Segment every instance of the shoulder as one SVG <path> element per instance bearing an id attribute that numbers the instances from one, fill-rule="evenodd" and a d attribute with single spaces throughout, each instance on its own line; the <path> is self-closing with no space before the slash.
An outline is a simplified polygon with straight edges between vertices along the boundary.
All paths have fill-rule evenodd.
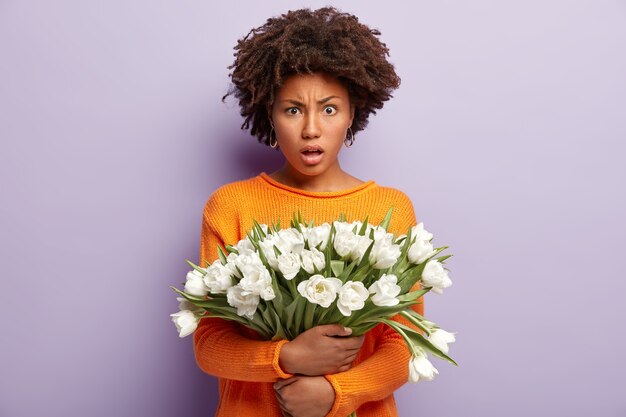
<path id="1" fill-rule="evenodd" d="M 376 190 L 378 194 L 377 198 L 384 200 L 388 204 L 405 210 L 409 208 L 412 210 L 413 206 L 412 202 L 409 196 L 404 192 L 396 188 L 387 186 L 379 185 Z"/>
<path id="2" fill-rule="evenodd" d="M 391 217 L 390 230 L 400 233 L 405 233 L 408 227 L 410 227 L 417 223 L 413 204 L 409 196 L 404 192 L 396 188 L 387 186 L 379 186 L 377 192 L 378 192 L 377 199 L 383 207 L 387 208 L 392 207 L 392 212 Z"/>
<path id="3" fill-rule="evenodd" d="M 251 191 L 256 187 L 256 177 L 249 178 L 228 183 L 221 186 L 211 193 L 207 199 L 205 205 L 205 212 L 222 212 L 234 210 L 246 195 L 250 195 Z"/>

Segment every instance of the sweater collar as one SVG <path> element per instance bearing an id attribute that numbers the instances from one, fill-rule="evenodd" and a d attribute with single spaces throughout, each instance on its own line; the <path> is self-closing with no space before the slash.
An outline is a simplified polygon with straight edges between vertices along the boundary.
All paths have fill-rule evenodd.
<path id="1" fill-rule="evenodd" d="M 362 183 L 356 186 L 341 190 L 333 191 L 312 191 L 296 188 L 279 182 L 274 179 L 264 172 L 261 172 L 257 177 L 260 181 L 273 188 L 281 190 L 281 191 L 302 196 L 319 198 L 320 197 L 339 197 L 353 194 L 372 187 L 376 186 L 375 180 L 370 180 Z"/>

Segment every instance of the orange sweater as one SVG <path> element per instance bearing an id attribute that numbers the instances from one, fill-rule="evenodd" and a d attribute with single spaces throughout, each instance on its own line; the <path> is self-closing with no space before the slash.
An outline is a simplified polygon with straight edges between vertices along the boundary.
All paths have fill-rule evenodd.
<path id="1" fill-rule="evenodd" d="M 261 223 L 270 224 L 280 219 L 282 227 L 288 227 L 294 211 L 300 210 L 305 221 L 313 220 L 316 225 L 336 220 L 341 212 L 345 213 L 348 221 L 362 220 L 369 215 L 369 223 L 376 224 L 381 223 L 389 207 L 394 206 L 389 232 L 399 234 L 406 233 L 407 229 L 416 222 L 412 204 L 409 198 L 401 191 L 369 181 L 345 190 L 329 192 L 315 192 L 302 190 L 280 184 L 264 172 L 255 177 L 221 186 L 208 198 L 203 215 L 200 261 L 202 266 L 218 258 L 217 245 L 235 244 L 250 230 L 254 219 Z M 197 363 L 202 370 L 219 378 L 220 402 L 216 417 L 281 417 L 281 412 L 272 386 L 278 379 L 292 377 L 281 369 L 278 361 L 280 350 L 286 341 L 262 341 L 254 332 L 228 320 L 203 318 L 194 334 L 194 350 Z M 386 326 L 380 325 L 367 333 L 362 347 L 351 369 L 345 372 L 325 376 L 335 389 L 335 402 L 327 416 L 346 417 L 356 409 L 359 417 L 381 417 L 398 416 L 392 393 L 407 381 L 410 354 L 402 338 Z M 417 304 L 416 311 L 423 315 L 423 304 Z"/>

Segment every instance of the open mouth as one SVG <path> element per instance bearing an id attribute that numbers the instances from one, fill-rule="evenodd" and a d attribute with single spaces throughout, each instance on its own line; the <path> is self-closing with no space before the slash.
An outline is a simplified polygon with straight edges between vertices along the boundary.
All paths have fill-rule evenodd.
<path id="1" fill-rule="evenodd" d="M 314 165 L 320 162 L 322 158 L 323 152 L 322 150 L 318 149 L 307 149 L 303 151 L 302 150 L 301 154 L 303 162 L 307 165 Z"/>

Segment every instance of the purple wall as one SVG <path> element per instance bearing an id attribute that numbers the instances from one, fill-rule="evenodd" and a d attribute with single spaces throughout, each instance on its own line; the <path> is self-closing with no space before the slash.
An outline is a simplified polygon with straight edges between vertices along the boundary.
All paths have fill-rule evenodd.
<path id="1" fill-rule="evenodd" d="M 402 416 L 626 416 L 624 389 L 626 338 L 624 331 L 626 282 L 619 261 L 625 247 L 626 5 L 623 1 L 476 1 L 402 2 L 384 8 L 379 1 L 333 3 L 381 30 L 403 81 L 399 91 L 342 158 L 344 168 L 358 177 L 403 189 L 412 199 L 419 219 L 457 255 L 450 262 L 454 286 L 444 295 L 427 298 L 427 313 L 445 328 L 459 333 L 452 350 L 460 368 L 435 360 L 441 374 L 434 382 L 402 387 L 397 396 Z M 197 259 L 202 208 L 206 198 L 218 185 L 278 168 L 281 159 L 239 129 L 240 121 L 235 103 L 219 101 L 228 87 L 227 70 L 236 40 L 271 15 L 302 6 L 320 7 L 328 2 L 242 2 L 226 7 L 217 2 L 0 1 L 0 205 L 2 353 L 0 357 L 0 417 L 51 416 L 211 416 L 216 406 L 216 382 L 196 368 L 190 338 L 180 340 L 168 316 L 178 308 L 169 285 L 180 285 L 187 269 L 184 258 Z"/>

